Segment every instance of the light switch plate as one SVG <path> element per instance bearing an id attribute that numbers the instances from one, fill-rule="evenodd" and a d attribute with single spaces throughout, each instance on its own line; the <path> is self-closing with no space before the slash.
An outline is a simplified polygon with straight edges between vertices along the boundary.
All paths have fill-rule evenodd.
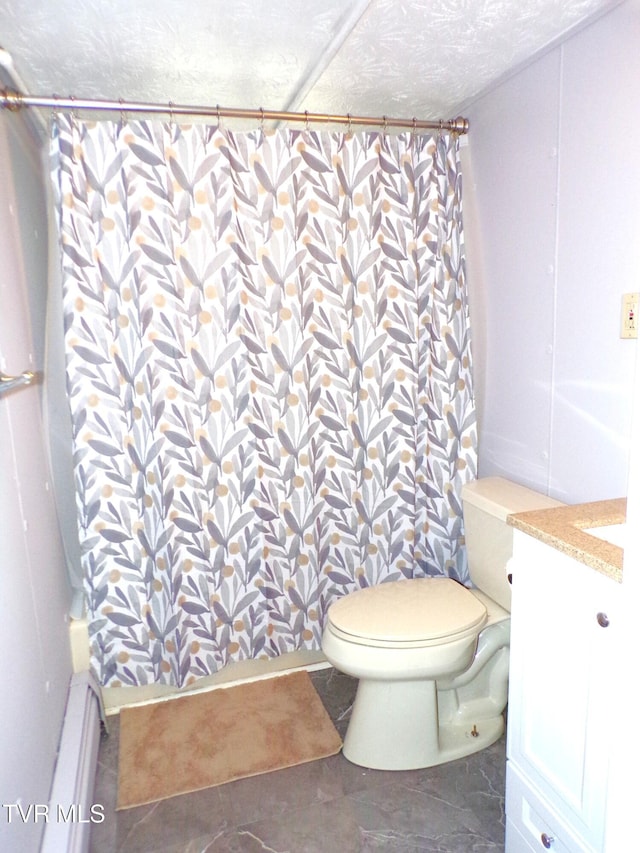
<path id="1" fill-rule="evenodd" d="M 638 337 L 638 325 L 640 321 L 638 314 L 638 306 L 640 295 L 638 292 L 629 293 L 623 294 L 622 301 L 621 329 L 620 334 L 621 338 L 629 339 Z"/>

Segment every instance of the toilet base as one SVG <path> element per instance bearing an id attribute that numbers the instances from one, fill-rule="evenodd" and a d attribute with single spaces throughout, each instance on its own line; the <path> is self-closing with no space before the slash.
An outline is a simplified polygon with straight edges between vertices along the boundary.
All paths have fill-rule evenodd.
<path id="1" fill-rule="evenodd" d="M 467 756 L 486 748 L 500 738 L 505 728 L 503 714 L 459 725 L 448 724 L 438 727 L 436 681 L 417 680 L 388 682 L 360 679 L 343 748 L 343 754 L 352 763 L 372 769 L 389 770 L 405 770 L 429 767 Z"/>

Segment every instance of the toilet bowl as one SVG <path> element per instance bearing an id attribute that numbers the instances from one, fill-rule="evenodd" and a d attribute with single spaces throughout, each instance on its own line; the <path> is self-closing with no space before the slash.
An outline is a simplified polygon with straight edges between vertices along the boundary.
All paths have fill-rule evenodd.
<path id="1" fill-rule="evenodd" d="M 343 748 L 344 756 L 355 764 L 376 769 L 413 769 L 436 765 L 479 751 L 497 740 L 504 731 L 504 710 L 507 702 L 510 592 L 506 566 L 511 554 L 512 530 L 506 523 L 507 514 L 562 504 L 502 478 L 488 478 L 465 485 L 462 496 L 470 574 L 476 588 L 468 588 L 448 577 L 432 577 L 389 581 L 348 594 L 329 607 L 321 646 L 327 659 L 338 670 L 360 679 Z"/>

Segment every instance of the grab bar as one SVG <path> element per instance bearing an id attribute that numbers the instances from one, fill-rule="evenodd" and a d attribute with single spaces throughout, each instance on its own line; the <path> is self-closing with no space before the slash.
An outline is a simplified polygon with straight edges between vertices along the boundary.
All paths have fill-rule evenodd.
<path id="1" fill-rule="evenodd" d="M 26 371 L 17 376 L 10 376 L 0 372 L 0 396 L 5 392 L 20 386 L 30 385 L 35 381 L 37 374 L 30 371 Z"/>

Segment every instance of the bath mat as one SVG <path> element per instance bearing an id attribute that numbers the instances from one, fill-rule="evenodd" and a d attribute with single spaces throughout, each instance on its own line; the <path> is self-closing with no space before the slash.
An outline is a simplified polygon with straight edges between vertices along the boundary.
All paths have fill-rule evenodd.
<path id="1" fill-rule="evenodd" d="M 118 785 L 117 809 L 124 809 L 211 787 L 234 780 L 292 766 L 336 754 L 343 744 L 306 671 L 299 672 L 233 686 L 220 688 L 143 706 L 123 709 L 120 714 Z"/>

